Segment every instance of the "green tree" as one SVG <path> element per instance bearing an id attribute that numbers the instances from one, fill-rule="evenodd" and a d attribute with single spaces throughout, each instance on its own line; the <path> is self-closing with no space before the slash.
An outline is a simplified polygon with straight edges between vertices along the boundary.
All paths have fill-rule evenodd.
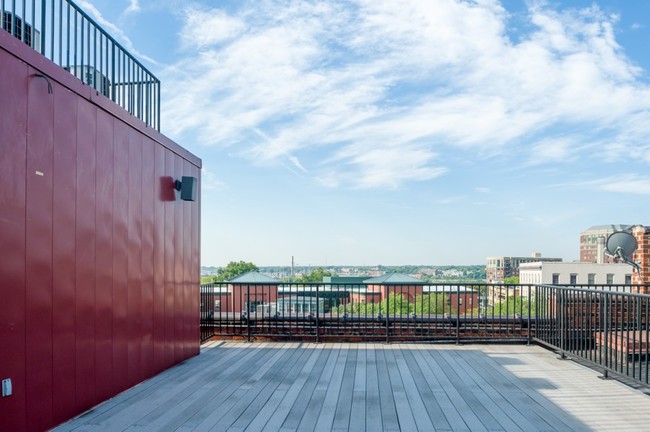
<path id="1" fill-rule="evenodd" d="M 213 281 L 218 282 L 227 281 L 232 279 L 238 276 L 246 273 L 252 271 L 258 271 L 258 267 L 251 262 L 247 262 L 241 261 L 238 262 L 230 261 L 225 268 L 219 268 L 217 272 L 218 274 L 213 279 Z"/>
<path id="2" fill-rule="evenodd" d="M 295 282 L 302 283 L 322 283 L 324 277 L 333 276 L 335 275 L 332 272 L 326 271 L 321 267 L 313 269 L 309 274 L 302 274 Z"/>
<path id="3" fill-rule="evenodd" d="M 427 294 L 417 295 L 415 298 L 414 312 L 418 315 L 434 315 L 446 313 L 455 314 L 455 308 L 449 302 L 449 295 L 442 293 L 435 293 L 433 294 Z"/>
<path id="4" fill-rule="evenodd" d="M 507 284 L 519 284 L 519 276 L 510 276 L 504 278 L 504 283 Z"/>
<path id="5" fill-rule="evenodd" d="M 518 314 L 521 316 L 528 316 L 529 312 L 529 303 L 531 316 L 535 316 L 535 304 L 534 300 L 531 302 L 526 298 L 519 296 L 511 296 L 498 303 L 494 304 L 493 310 L 494 316 L 511 316 Z"/>

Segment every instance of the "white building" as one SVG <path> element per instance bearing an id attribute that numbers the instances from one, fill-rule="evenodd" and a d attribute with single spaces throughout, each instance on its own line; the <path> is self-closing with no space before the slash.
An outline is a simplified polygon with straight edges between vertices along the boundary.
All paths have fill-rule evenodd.
<path id="1" fill-rule="evenodd" d="M 618 263 L 556 262 L 531 262 L 520 264 L 519 280 L 521 284 L 587 285 L 630 285 L 632 282 L 632 267 L 626 264 Z"/>

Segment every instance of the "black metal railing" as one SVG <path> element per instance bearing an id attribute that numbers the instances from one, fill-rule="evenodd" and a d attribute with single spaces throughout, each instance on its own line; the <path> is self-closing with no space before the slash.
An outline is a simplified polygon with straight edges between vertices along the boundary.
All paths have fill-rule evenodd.
<path id="1" fill-rule="evenodd" d="M 650 295 L 635 292 L 647 292 L 646 286 L 632 286 L 622 292 L 614 285 L 611 290 L 563 286 L 542 285 L 537 287 L 537 299 L 538 316 L 533 341 L 557 350 L 563 358 L 567 356 L 584 361 L 600 369 L 606 378 L 610 372 L 627 377 L 641 384 L 649 385 L 648 364 L 650 349 L 650 330 L 648 326 L 648 317 L 650 317 Z"/>
<path id="2" fill-rule="evenodd" d="M 118 42 L 71 0 L 0 0 L 0 9 L 2 16 L 0 27 L 10 33 L 102 94 L 151 127 L 160 130 L 160 81 Z"/>
<path id="3" fill-rule="evenodd" d="M 293 339 L 318 341 L 323 340 L 428 341 L 531 341 L 530 329 L 536 319 L 534 304 L 530 301 L 535 289 L 532 285 L 442 284 L 392 284 L 388 285 L 342 284 L 245 284 L 212 283 L 201 285 L 201 333 L 202 341 L 214 336 L 224 337 Z"/>

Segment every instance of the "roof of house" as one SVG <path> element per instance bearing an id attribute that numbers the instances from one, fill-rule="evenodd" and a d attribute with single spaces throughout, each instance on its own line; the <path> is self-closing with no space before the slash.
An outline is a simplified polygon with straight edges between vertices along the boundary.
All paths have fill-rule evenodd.
<path id="1" fill-rule="evenodd" d="M 265 275 L 255 271 L 253 271 L 240 275 L 226 282 L 233 283 L 259 283 L 278 284 L 281 282 L 274 278 Z"/>
<path id="2" fill-rule="evenodd" d="M 406 275 L 398 273 L 393 272 L 385 275 L 365 280 L 364 279 L 364 283 L 369 284 L 375 284 L 379 285 L 384 284 L 425 284 L 422 280 Z"/>

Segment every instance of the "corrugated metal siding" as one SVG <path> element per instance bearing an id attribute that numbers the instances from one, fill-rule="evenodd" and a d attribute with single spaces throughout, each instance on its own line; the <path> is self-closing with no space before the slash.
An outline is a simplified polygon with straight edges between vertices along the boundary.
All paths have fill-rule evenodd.
<path id="1" fill-rule="evenodd" d="M 52 427 L 166 368 L 198 353 L 199 221 L 199 202 L 181 202 L 172 190 L 173 180 L 185 175 L 201 176 L 197 160 L 188 161 L 166 138 L 152 139 L 155 134 L 117 113 L 55 79 L 59 69 L 43 60 L 37 70 L 16 58 L 22 47 L 6 46 L 7 39 L 0 36 L 0 232 L 3 258 L 0 262 L 0 338 L 3 355 L 0 364 L 0 378 L 12 378 L 14 395 L 0 399 L 0 423 L 2 430 L 42 430 Z M 49 74 L 55 93 L 48 94 L 46 81 L 32 76 L 38 72 Z"/>

